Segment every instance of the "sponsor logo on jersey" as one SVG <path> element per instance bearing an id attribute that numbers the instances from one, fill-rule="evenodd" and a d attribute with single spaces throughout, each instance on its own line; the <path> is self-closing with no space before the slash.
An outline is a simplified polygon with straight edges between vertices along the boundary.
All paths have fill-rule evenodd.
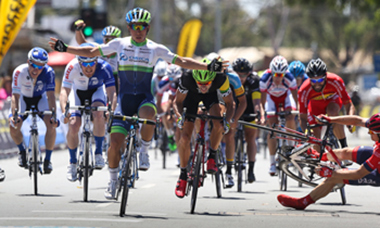
<path id="1" fill-rule="evenodd" d="M 331 98 L 335 96 L 337 94 L 335 93 L 329 93 L 325 94 L 322 94 L 318 96 L 312 98 L 312 100 L 326 100 Z"/>
<path id="2" fill-rule="evenodd" d="M 37 81 L 36 85 L 36 89 L 37 93 L 38 91 L 42 91 L 44 86 L 42 81 Z"/>
<path id="3" fill-rule="evenodd" d="M 71 64 L 66 72 L 65 78 L 68 79 L 69 79 L 69 76 L 71 72 L 73 69 L 73 64 L 72 66 Z"/>
<path id="4" fill-rule="evenodd" d="M 14 81 L 15 86 L 19 85 L 18 84 L 18 79 L 20 72 L 21 71 L 17 71 L 15 74 Z"/>
<path id="5" fill-rule="evenodd" d="M 99 82 L 98 78 L 94 77 L 93 76 L 90 80 L 89 85 L 95 85 L 99 84 Z"/>
<path id="6" fill-rule="evenodd" d="M 129 56 L 128 60 L 131 62 L 140 62 L 148 64 L 149 62 L 149 58 L 143 57 L 133 56 Z"/>

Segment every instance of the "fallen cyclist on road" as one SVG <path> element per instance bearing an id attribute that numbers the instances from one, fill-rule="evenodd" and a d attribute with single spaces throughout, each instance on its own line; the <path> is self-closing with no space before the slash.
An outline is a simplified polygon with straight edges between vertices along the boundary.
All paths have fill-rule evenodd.
<path id="1" fill-rule="evenodd" d="M 320 115 L 319 117 L 324 119 L 331 123 L 367 127 L 371 138 L 375 143 L 373 147 L 365 146 L 358 146 L 354 148 L 347 148 L 334 150 L 339 159 L 344 160 L 350 160 L 360 165 L 360 169 L 342 169 L 334 171 L 326 167 L 321 167 L 316 170 L 318 175 L 327 178 L 310 192 L 307 196 L 300 198 L 291 197 L 283 194 L 278 195 L 277 199 L 284 207 L 291 207 L 300 210 L 304 210 L 306 207 L 329 194 L 336 184 L 361 185 L 380 186 L 380 113 L 377 113 L 369 118 L 369 119 L 354 115 L 328 117 L 324 115 Z M 324 154 L 321 160 L 334 160 L 328 154 Z"/>

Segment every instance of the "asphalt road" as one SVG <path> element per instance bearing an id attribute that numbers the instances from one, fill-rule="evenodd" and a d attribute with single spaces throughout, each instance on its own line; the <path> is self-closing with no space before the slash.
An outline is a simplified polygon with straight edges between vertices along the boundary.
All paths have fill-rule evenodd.
<path id="1" fill-rule="evenodd" d="M 380 226 L 380 210 L 379 205 L 380 191 L 373 187 L 358 187 L 346 186 L 347 204 L 341 205 L 340 194 L 336 192 L 331 193 L 325 198 L 310 206 L 304 211 L 298 211 L 282 207 L 277 201 L 276 197 L 279 193 L 278 177 L 270 177 L 268 173 L 269 161 L 265 159 L 262 152 L 257 157 L 255 172 L 257 181 L 252 184 L 243 184 L 243 192 L 238 193 L 236 186 L 230 189 L 224 189 L 222 198 L 218 199 L 216 195 L 215 184 L 210 176 L 205 180 L 205 186 L 199 189 L 198 199 L 195 214 L 190 214 L 190 196 L 179 200 L 174 193 L 175 184 L 179 174 L 179 170 L 176 166 L 177 155 L 173 154 L 169 158 L 166 170 L 162 168 L 162 161 L 159 150 L 156 157 L 153 148 L 150 152 L 151 167 L 149 171 L 140 173 L 140 178 L 136 184 L 136 188 L 130 190 L 130 196 L 125 217 L 118 217 L 120 202 L 106 200 L 103 195 L 109 176 L 107 169 L 96 171 L 90 180 L 89 202 L 83 202 L 83 188 L 79 182 L 69 182 L 66 178 L 66 168 L 68 161 L 68 154 L 67 150 L 55 151 L 52 157 L 54 171 L 49 175 L 39 176 L 39 196 L 34 196 L 33 191 L 33 182 L 27 171 L 18 167 L 16 157 L 0 161 L 0 165 L 6 172 L 6 180 L 0 183 L 0 226 L 53 227 L 191 227 L 315 227 L 362 227 L 367 226 L 376 227 Z M 362 145 L 373 145 L 363 128 L 358 137 L 350 134 L 348 142 L 350 146 Z M 289 180 L 287 194 L 298 197 L 306 195 L 312 188 L 306 187 L 299 187 L 296 182 Z"/>

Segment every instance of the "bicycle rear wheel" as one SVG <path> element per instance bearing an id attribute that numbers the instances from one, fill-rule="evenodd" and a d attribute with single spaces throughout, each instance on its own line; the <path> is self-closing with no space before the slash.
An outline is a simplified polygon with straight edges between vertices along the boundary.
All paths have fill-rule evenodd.
<path id="1" fill-rule="evenodd" d="M 222 197 L 221 180 L 222 171 L 221 171 L 219 163 L 220 163 L 219 156 L 220 158 L 219 154 L 221 153 L 219 149 L 218 149 L 216 154 L 215 163 L 216 161 L 216 166 L 218 169 L 218 170 L 215 174 L 215 180 L 216 186 L 217 198 L 221 198 Z"/>
<path id="2" fill-rule="evenodd" d="M 124 166 L 124 170 L 122 170 L 123 180 L 124 178 L 123 185 L 123 189 L 119 215 L 122 217 L 124 216 L 126 208 L 129 193 L 129 189 L 131 182 L 131 172 L 133 167 L 132 166 L 132 153 L 134 153 L 133 140 L 133 138 L 132 137 L 129 143 L 128 154 L 126 159 L 126 165 Z"/>
<path id="3" fill-rule="evenodd" d="M 84 171 L 83 178 L 84 176 L 83 183 L 83 199 L 86 203 L 88 201 L 89 177 L 90 170 L 89 163 L 89 158 L 90 148 L 89 143 L 90 137 L 86 136 L 88 137 L 85 137 L 85 142 L 83 154 L 84 158 Z"/>
<path id="4" fill-rule="evenodd" d="M 200 144 L 198 147 L 198 150 L 194 152 L 194 156 L 197 156 L 194 158 L 193 169 L 194 171 L 192 179 L 192 186 L 191 205 L 191 214 L 193 214 L 195 209 L 197 197 L 198 190 L 200 179 L 202 160 L 203 148 Z"/>
<path id="5" fill-rule="evenodd" d="M 238 137 L 236 145 L 236 161 L 235 163 L 237 167 L 237 176 L 238 176 L 237 180 L 237 184 L 238 192 L 240 192 L 242 191 L 243 173 L 242 175 L 243 163 L 243 142 L 241 137 Z"/>
<path id="6" fill-rule="evenodd" d="M 160 147 L 161 153 L 162 151 L 163 163 L 163 169 L 166 169 L 166 158 L 167 154 L 168 138 L 165 130 L 163 130 L 162 139 L 162 143 Z"/>

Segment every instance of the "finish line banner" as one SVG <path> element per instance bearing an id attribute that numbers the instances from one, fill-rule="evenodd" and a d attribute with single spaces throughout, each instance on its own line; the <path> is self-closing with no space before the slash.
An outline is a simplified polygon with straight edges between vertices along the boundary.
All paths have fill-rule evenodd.
<path id="1" fill-rule="evenodd" d="M 5 55 L 19 32 L 22 25 L 27 17 L 29 11 L 35 4 L 37 0 L 0 0 L 0 7 L 0 65 Z"/>
<path id="2" fill-rule="evenodd" d="M 177 54 L 184 57 L 193 57 L 194 52 L 196 48 L 198 40 L 200 35 L 202 24 L 202 22 L 198 19 L 193 19 L 188 21 L 187 21 L 182 28 L 181 31 L 177 48 Z"/>

